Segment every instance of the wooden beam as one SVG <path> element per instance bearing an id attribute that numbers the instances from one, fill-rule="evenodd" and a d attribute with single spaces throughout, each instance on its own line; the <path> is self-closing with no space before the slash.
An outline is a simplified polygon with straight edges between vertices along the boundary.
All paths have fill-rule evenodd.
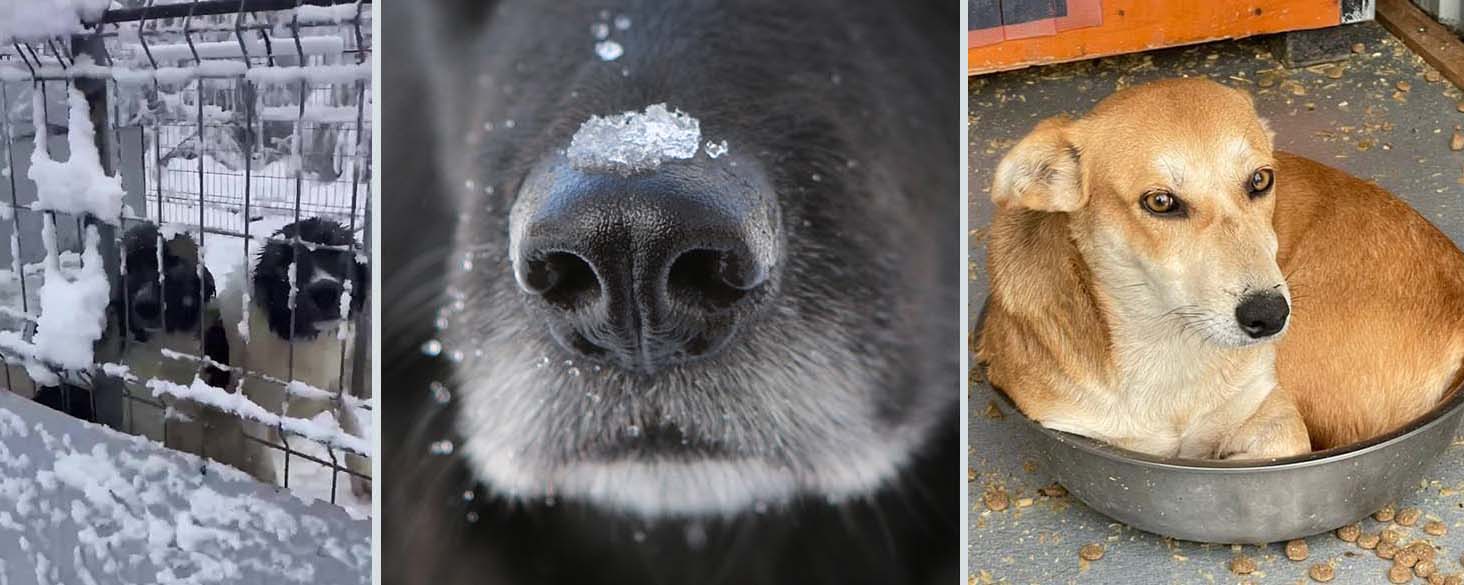
<path id="1" fill-rule="evenodd" d="M 1464 88 L 1464 41 L 1407 0 L 1377 0 L 1376 12 L 1378 20 L 1394 35 L 1404 42 L 1407 47 L 1420 56 L 1457 87 Z"/>

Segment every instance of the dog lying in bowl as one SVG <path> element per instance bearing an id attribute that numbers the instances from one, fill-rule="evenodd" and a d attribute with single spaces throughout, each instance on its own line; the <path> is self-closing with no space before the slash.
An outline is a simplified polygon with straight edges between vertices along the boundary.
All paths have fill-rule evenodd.
<path id="1" fill-rule="evenodd" d="M 976 351 L 993 385 L 1002 388 L 1027 416 L 1048 428 L 1086 436 L 1149 455 L 1192 458 L 1247 459 L 1282 457 L 1347 445 L 1396 430 L 1435 406 L 1460 380 L 1464 347 L 1464 257 L 1448 238 L 1400 200 L 1379 187 L 1299 156 L 1274 150 L 1270 132 L 1247 94 L 1206 80 L 1184 79 L 1152 83 L 1114 93 L 1081 119 L 1054 118 L 1043 122 L 1008 153 L 997 169 L 991 195 L 998 208 L 989 231 L 988 266 L 992 288 Z"/>

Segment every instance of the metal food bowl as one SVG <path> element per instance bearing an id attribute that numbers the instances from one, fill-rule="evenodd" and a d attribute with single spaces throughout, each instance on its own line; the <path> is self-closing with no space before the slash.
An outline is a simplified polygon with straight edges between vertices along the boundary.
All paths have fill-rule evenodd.
<path id="1" fill-rule="evenodd" d="M 1455 390 L 1445 401 L 1400 430 L 1353 445 L 1294 457 L 1236 462 L 1156 457 L 1112 446 L 1085 437 L 1044 428 L 1021 413 L 1006 395 L 997 390 L 1021 428 L 1032 434 L 1040 463 L 1072 494 L 1092 508 L 1123 523 L 1155 534 L 1193 541 L 1230 544 L 1262 544 L 1319 534 L 1354 522 L 1416 490 L 1427 469 L 1452 440 L 1464 414 L 1464 391 Z"/>

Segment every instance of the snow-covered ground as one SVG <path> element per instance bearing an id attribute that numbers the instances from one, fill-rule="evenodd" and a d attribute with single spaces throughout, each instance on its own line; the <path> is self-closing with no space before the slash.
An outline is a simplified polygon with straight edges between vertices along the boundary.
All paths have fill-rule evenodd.
<path id="1" fill-rule="evenodd" d="M 150 441 L 77 420 L 14 395 L 0 391 L 0 583 L 34 584 L 305 583 L 371 583 L 371 522 L 355 518 L 332 506 L 306 501 L 258 483 L 236 470 L 162 447 Z"/>

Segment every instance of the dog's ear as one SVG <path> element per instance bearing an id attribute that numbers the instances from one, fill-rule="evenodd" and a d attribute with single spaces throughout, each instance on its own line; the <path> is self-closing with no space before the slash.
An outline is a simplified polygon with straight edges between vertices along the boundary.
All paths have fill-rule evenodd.
<path id="1" fill-rule="evenodd" d="M 201 271 L 202 273 L 202 281 L 204 296 L 204 304 L 210 301 L 216 296 L 216 288 L 214 279 L 212 273 L 204 266 Z"/>
<path id="2" fill-rule="evenodd" d="M 1070 212 L 1081 208 L 1086 202 L 1087 196 L 1082 184 L 1078 149 L 1067 135 L 1074 121 L 1064 116 L 1058 116 L 1043 121 L 1006 154 L 997 167 L 991 194 L 992 201 L 1003 208 L 1021 208 L 1050 212 Z"/>
<path id="3" fill-rule="evenodd" d="M 355 261 L 355 282 L 353 282 L 353 291 L 351 303 L 352 305 L 351 310 L 358 313 L 364 308 L 364 301 L 368 294 L 371 285 L 370 270 L 367 264 L 359 261 Z"/>

